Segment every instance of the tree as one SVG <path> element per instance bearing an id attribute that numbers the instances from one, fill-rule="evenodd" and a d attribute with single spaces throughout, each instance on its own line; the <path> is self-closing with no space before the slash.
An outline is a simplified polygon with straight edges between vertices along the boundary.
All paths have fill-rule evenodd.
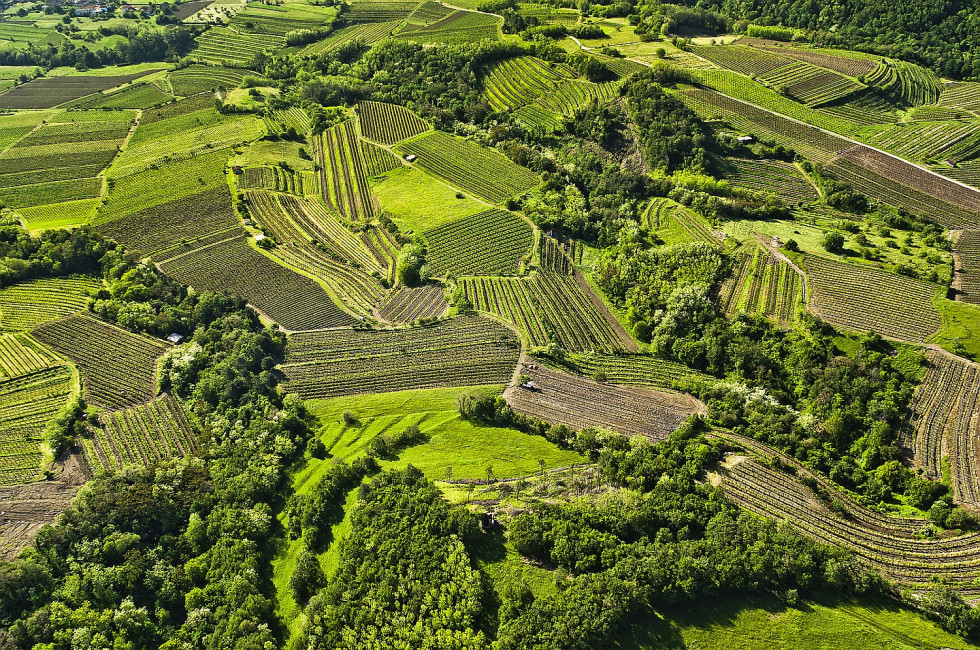
<path id="1" fill-rule="evenodd" d="M 290 580 L 290 587 L 297 603 L 305 604 L 309 599 L 324 583 L 325 577 L 316 555 L 308 546 L 304 546 L 297 562 L 296 568 Z"/>
<path id="2" fill-rule="evenodd" d="M 832 253 L 839 254 L 842 252 L 845 241 L 844 235 L 837 231 L 831 231 L 826 234 L 823 239 L 822 244 L 827 251 Z"/>

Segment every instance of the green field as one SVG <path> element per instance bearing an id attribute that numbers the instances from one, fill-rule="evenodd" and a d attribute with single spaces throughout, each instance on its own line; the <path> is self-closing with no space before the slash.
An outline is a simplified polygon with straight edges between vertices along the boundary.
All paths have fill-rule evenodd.
<path id="1" fill-rule="evenodd" d="M 486 209 L 484 205 L 469 197 L 458 198 L 454 189 L 420 170 L 409 167 L 400 167 L 384 174 L 383 178 L 375 179 L 372 183 L 372 190 L 377 197 L 381 207 L 394 218 L 402 230 L 407 232 L 425 230 L 471 215 Z"/>

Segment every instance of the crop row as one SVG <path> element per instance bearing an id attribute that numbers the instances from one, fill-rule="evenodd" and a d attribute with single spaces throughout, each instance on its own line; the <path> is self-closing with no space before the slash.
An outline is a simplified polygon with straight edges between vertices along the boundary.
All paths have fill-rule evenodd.
<path id="1" fill-rule="evenodd" d="M 526 281 L 518 278 L 476 277 L 474 278 L 459 278 L 458 283 L 462 288 L 466 297 L 476 310 L 497 316 L 515 325 L 528 346 L 542 346 L 547 345 L 549 338 L 535 307 Z"/>
<path id="2" fill-rule="evenodd" d="M 899 120 L 899 116 L 893 104 L 876 92 L 870 89 L 855 93 L 840 101 L 824 105 L 819 108 L 820 112 L 839 119 L 844 122 L 851 123 L 858 127 L 895 123 Z"/>
<path id="3" fill-rule="evenodd" d="M 148 403 L 101 415 L 101 427 L 91 441 L 83 441 L 89 462 L 96 469 L 120 470 L 129 466 L 147 466 L 159 460 L 188 455 L 197 449 L 198 445 L 196 438 L 178 402 L 172 396 L 166 395 Z"/>
<path id="4" fill-rule="evenodd" d="M 692 51 L 699 56 L 712 62 L 719 66 L 730 69 L 745 75 L 763 75 L 774 71 L 792 64 L 792 60 L 771 52 L 739 45 L 724 45 L 722 46 L 713 46 L 693 47 Z"/>
<path id="5" fill-rule="evenodd" d="M 259 34 L 250 34 L 240 33 L 224 27 L 213 27 L 197 39 L 198 45 L 191 56 L 196 59 L 207 63 L 222 64 L 226 63 L 239 64 L 245 64 L 251 61 L 255 55 L 263 51 L 281 48 L 283 44 L 282 36 Z"/>
<path id="6" fill-rule="evenodd" d="M 375 217 L 377 209 L 370 189 L 362 152 L 353 121 L 348 121 L 317 135 L 314 141 L 317 158 L 320 165 L 321 190 L 326 203 L 348 220 L 369 222 Z"/>
<path id="7" fill-rule="evenodd" d="M 197 247 L 179 256 L 160 262 L 163 271 L 184 283 L 201 290 L 226 291 L 244 298 L 253 306 L 288 330 L 312 329 L 350 325 L 354 322 L 352 317 L 338 307 L 321 287 L 313 281 L 271 260 L 250 246 L 243 236 L 233 237 Z"/>
<path id="8" fill-rule="evenodd" d="M 728 177 L 734 185 L 769 194 L 774 194 L 788 203 L 811 202 L 819 198 L 813 186 L 796 168 L 792 163 L 770 160 L 729 159 L 734 169 L 733 173 Z"/>
<path id="9" fill-rule="evenodd" d="M 347 304 L 350 309 L 361 314 L 370 314 L 373 307 L 384 295 L 384 290 L 377 278 L 371 276 L 360 263 L 345 259 L 339 255 L 327 245 L 319 245 L 290 218 L 291 213 L 303 211 L 303 204 L 297 200 L 280 202 L 275 195 L 262 191 L 252 191 L 245 194 L 252 214 L 267 233 L 277 243 L 270 253 L 285 264 L 306 271 L 328 286 L 335 297 Z"/>
<path id="10" fill-rule="evenodd" d="M 945 84 L 939 102 L 942 106 L 972 111 L 975 110 L 980 110 L 980 83 L 976 82 L 953 82 Z"/>
<path id="11" fill-rule="evenodd" d="M 90 294 L 103 286 L 100 281 L 84 276 L 73 276 L 62 278 L 39 278 L 19 283 L 0 289 L 0 330 L 9 331 L 22 331 L 32 329 L 42 323 L 69 315 L 86 308 Z"/>
<path id="12" fill-rule="evenodd" d="M 40 446 L 46 425 L 66 403 L 72 392 L 72 372 L 66 365 L 58 365 L 9 379 L 0 380 L 0 484 L 24 482 L 34 479 L 39 471 L 42 458 Z"/>
<path id="13" fill-rule="evenodd" d="M 574 240 L 561 244 L 551 237 L 543 234 L 539 237 L 538 254 L 539 264 L 542 270 L 551 273 L 571 275 L 574 270 L 572 258 L 575 254 L 575 244 Z"/>
<path id="14" fill-rule="evenodd" d="M 483 318 L 469 317 L 452 319 L 420 328 L 362 331 L 350 330 L 298 333 L 290 336 L 286 363 L 283 367 L 287 389 L 306 399 L 365 393 L 397 391 L 407 389 L 506 383 L 511 379 L 520 351 L 519 343 L 506 327 Z"/>
<path id="15" fill-rule="evenodd" d="M 244 74 L 241 70 L 211 65 L 195 65 L 170 72 L 169 80 L 175 93 L 182 96 L 189 96 L 214 90 L 220 87 L 227 88 L 236 88 L 241 84 Z M 206 100 L 213 104 L 213 97 Z"/>
<path id="16" fill-rule="evenodd" d="M 575 375 L 553 371 L 536 363 L 522 367 L 522 373 L 529 376 L 532 387 L 519 386 L 508 388 L 504 394 L 509 405 L 516 411 L 554 424 L 561 423 L 576 429 L 592 427 L 614 431 L 630 436 L 638 436 L 656 440 L 664 439 L 690 416 L 705 409 L 701 403 L 687 395 L 646 388 L 629 387 L 606 383 L 601 383 Z"/>
<path id="17" fill-rule="evenodd" d="M 96 231 L 115 239 L 129 248 L 154 257 L 158 261 L 190 250 L 202 240 L 220 233 L 223 240 L 233 235 L 231 230 L 241 225 L 235 216 L 227 186 L 217 188 L 137 211 L 96 226 Z"/>
<path id="18" fill-rule="evenodd" d="M 804 62 L 796 61 L 758 77 L 761 81 L 794 97 L 810 106 L 815 106 L 839 100 L 863 88 L 863 85 L 849 78 Z"/>
<path id="19" fill-rule="evenodd" d="M 938 175 L 930 173 L 906 161 L 857 145 L 846 150 L 830 166 L 832 174 L 843 176 L 845 180 L 870 196 L 918 214 L 932 218 L 948 228 L 967 227 L 976 227 L 980 210 L 980 191 L 964 187 Z M 877 193 L 884 192 L 884 198 Z"/>
<path id="20" fill-rule="evenodd" d="M 38 341 L 26 333 L 18 333 L 14 334 L 0 334 L 0 377 L 13 377 L 28 374 L 45 368 L 54 364 L 57 360 Z"/>
<path id="21" fill-rule="evenodd" d="M 690 89 L 678 94 L 700 116 L 708 119 L 719 117 L 736 129 L 754 135 L 775 140 L 798 151 L 810 159 L 821 162 L 828 162 L 838 152 L 851 145 L 848 141 L 815 128 L 730 98 L 723 94 L 708 89 Z"/>
<path id="22" fill-rule="evenodd" d="M 954 239 L 953 251 L 957 260 L 957 274 L 962 301 L 980 305 L 980 231 L 962 231 Z"/>
<path id="23" fill-rule="evenodd" d="M 963 121 L 914 122 L 895 124 L 865 139 L 868 143 L 903 157 L 919 160 L 934 158 L 956 162 L 976 157 L 980 150 L 980 127 L 975 120 Z"/>
<path id="24" fill-rule="evenodd" d="M 489 67 L 483 80 L 489 105 L 496 111 L 513 110 L 531 102 L 541 96 L 551 94 L 559 82 L 572 76 L 569 71 L 532 56 L 522 56 L 504 60 Z"/>
<path id="25" fill-rule="evenodd" d="M 485 211 L 450 222 L 425 232 L 427 244 L 427 261 L 433 275 L 444 277 L 462 275 L 503 275 L 517 272 L 523 260 L 527 257 L 534 239 L 533 227 L 517 214 L 497 209 L 490 209 Z"/>
<path id="26" fill-rule="evenodd" d="M 34 330 L 34 336 L 43 343 L 72 360 L 80 369 L 84 378 L 86 400 L 93 405 L 109 408 L 121 408 L 149 400 L 156 394 L 155 373 L 155 362 L 167 347 L 163 342 L 134 334 L 84 313 L 43 324 Z"/>
<path id="27" fill-rule="evenodd" d="M 847 76 L 856 78 L 869 73 L 877 66 L 876 62 L 870 58 L 856 58 L 831 54 L 825 51 L 792 47 L 774 42 L 761 41 L 754 39 L 743 39 L 739 42 L 752 46 L 768 53 L 801 61 Z"/>
<path id="28" fill-rule="evenodd" d="M 805 264 L 812 291 L 811 307 L 828 321 L 856 332 L 874 331 L 885 336 L 907 341 L 921 343 L 941 326 L 942 321 L 931 300 L 939 287 L 928 282 L 808 255 Z"/>
<path id="29" fill-rule="evenodd" d="M 419 2 L 409 2 L 400 0 L 388 1 L 359 0 L 352 3 L 344 15 L 350 22 L 367 22 L 372 23 L 404 20 L 418 6 Z"/>
<path id="30" fill-rule="evenodd" d="M 0 95 L 0 109 L 23 109 L 50 108 L 75 99 L 124 84 L 150 72 L 146 71 L 129 75 L 103 76 L 63 76 L 38 78 Z"/>
<path id="31" fill-rule="evenodd" d="M 484 40 L 499 40 L 501 19 L 494 15 L 462 10 L 457 10 L 445 18 L 426 26 L 413 30 L 409 24 L 396 36 L 426 43 L 463 43 Z"/>
<path id="32" fill-rule="evenodd" d="M 417 155 L 416 165 L 446 180 L 450 183 L 487 201 L 499 204 L 507 199 L 530 189 L 539 183 L 539 177 L 529 170 L 514 163 L 498 152 L 490 150 L 467 140 L 438 131 L 435 131 L 399 145 L 400 152 Z"/>
<path id="33" fill-rule="evenodd" d="M 689 368 L 682 364 L 642 354 L 618 354 L 612 355 L 592 352 L 584 354 L 569 353 L 564 356 L 560 364 L 561 368 L 578 375 L 593 378 L 599 377 L 606 381 L 620 384 L 682 390 L 695 393 L 697 388 L 714 383 L 715 379 L 710 376 Z"/>
<path id="34" fill-rule="evenodd" d="M 301 51 L 301 55 L 317 55 L 332 51 L 347 43 L 355 41 L 360 41 L 369 46 L 390 35 L 395 28 L 399 25 L 401 21 L 387 21 L 353 25 L 334 32 L 327 38 L 307 46 Z"/>
<path id="35" fill-rule="evenodd" d="M 861 521 L 839 515 L 794 477 L 746 458 L 730 463 L 722 469 L 724 493 L 749 511 L 780 521 L 788 521 L 806 535 L 820 542 L 852 550 L 860 561 L 879 571 L 887 578 L 918 588 L 926 588 L 935 577 L 947 577 L 954 587 L 964 587 L 975 578 L 980 567 L 977 552 L 980 542 L 976 535 L 936 540 L 896 537 L 893 531 L 881 531 Z"/>
<path id="36" fill-rule="evenodd" d="M 373 178 L 381 176 L 402 166 L 402 163 L 398 157 L 390 151 L 372 143 L 365 141 L 360 142 L 367 175 Z"/>
<path id="37" fill-rule="evenodd" d="M 287 170 L 277 165 L 274 166 L 249 167 L 242 170 L 242 174 L 238 176 L 236 180 L 239 188 L 243 190 L 266 189 L 294 194 L 301 196 L 312 194 L 305 185 L 303 172 Z"/>
<path id="38" fill-rule="evenodd" d="M 414 113 L 406 108 L 392 104 L 369 101 L 362 101 L 357 106 L 361 132 L 364 137 L 386 145 L 392 145 L 402 140 L 422 134 L 429 129 L 429 125 Z"/>
<path id="39" fill-rule="evenodd" d="M 441 317 L 446 313 L 448 305 L 445 299 L 443 287 L 439 285 L 426 285 L 421 287 L 413 288 L 403 287 L 397 292 L 378 310 L 381 317 L 390 322 L 397 323 L 410 323 L 420 319 Z"/>
<path id="40" fill-rule="evenodd" d="M 309 117 L 305 110 L 295 106 L 287 109 L 275 110 L 268 110 L 263 118 L 269 128 L 274 131 L 286 131 L 290 128 L 294 129 L 297 133 L 302 134 L 309 132 L 311 127 Z"/>

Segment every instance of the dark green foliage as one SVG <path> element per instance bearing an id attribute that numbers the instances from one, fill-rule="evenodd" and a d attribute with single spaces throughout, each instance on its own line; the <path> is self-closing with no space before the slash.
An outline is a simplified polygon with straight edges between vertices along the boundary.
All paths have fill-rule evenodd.
<path id="1" fill-rule="evenodd" d="M 325 583 L 325 577 L 316 554 L 308 547 L 304 547 L 299 556 L 296 568 L 290 580 L 290 586 L 295 600 L 299 603 L 305 604 L 309 599 Z"/>
<path id="2" fill-rule="evenodd" d="M 472 567 L 469 552 L 480 533 L 475 516 L 467 510 L 450 506 L 416 468 L 409 466 L 406 470 L 382 473 L 365 489 L 352 517 L 351 531 L 341 544 L 340 566 L 328 586 L 313 598 L 307 611 L 306 648 L 358 648 L 370 643 L 368 639 L 383 639 L 392 647 L 440 647 L 481 648 L 487 645 L 482 626 L 484 587 L 479 573 Z"/>
<path id="3" fill-rule="evenodd" d="M 838 254 L 843 250 L 845 239 L 842 233 L 835 231 L 830 231 L 823 237 L 822 244 L 827 251 Z"/>

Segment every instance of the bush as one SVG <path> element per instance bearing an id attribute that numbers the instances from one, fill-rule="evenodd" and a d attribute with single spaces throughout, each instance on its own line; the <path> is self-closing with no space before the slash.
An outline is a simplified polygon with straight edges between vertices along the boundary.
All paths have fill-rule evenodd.
<path id="1" fill-rule="evenodd" d="M 325 577 L 316 555 L 309 547 L 305 547 L 299 557 L 296 568 L 290 579 L 290 587 L 297 604 L 305 604 L 310 598 L 325 582 Z"/>
<path id="2" fill-rule="evenodd" d="M 832 253 L 839 254 L 843 250 L 845 239 L 842 233 L 835 231 L 831 231 L 826 234 L 823 239 L 822 244 L 826 250 Z"/>

